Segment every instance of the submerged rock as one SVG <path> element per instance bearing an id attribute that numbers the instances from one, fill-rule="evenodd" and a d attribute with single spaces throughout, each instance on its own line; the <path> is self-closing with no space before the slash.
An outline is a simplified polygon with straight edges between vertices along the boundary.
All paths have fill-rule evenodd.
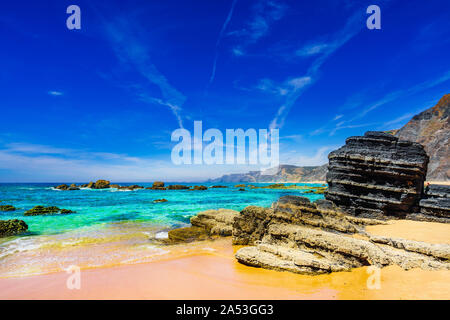
<path id="1" fill-rule="evenodd" d="M 330 201 L 321 200 L 311 203 L 307 198 L 295 196 L 286 196 L 281 198 L 269 208 L 263 208 L 251 206 L 244 209 L 239 216 L 235 219 L 233 231 L 233 244 L 250 245 L 237 251 L 235 256 L 239 262 L 252 266 L 284 271 L 307 274 L 317 274 L 349 270 L 353 268 L 372 265 L 380 267 L 395 264 L 407 270 L 412 268 L 435 269 L 445 269 L 450 270 L 450 245 L 446 244 L 435 245 L 422 242 L 378 237 L 372 237 L 363 230 L 365 225 L 386 223 L 380 220 L 361 218 L 347 215 L 343 212 Z"/>
<path id="2" fill-rule="evenodd" d="M 191 190 L 196 190 L 201 191 L 209 189 L 205 186 L 201 185 L 197 186 L 198 185 L 194 186 L 193 187 Z"/>
<path id="3" fill-rule="evenodd" d="M 157 199 L 153 200 L 153 203 L 159 203 L 168 202 L 168 200 L 163 198 L 164 199 Z"/>
<path id="4" fill-rule="evenodd" d="M 182 185 L 170 185 L 166 188 L 169 190 L 183 190 L 190 189 L 190 186 Z"/>
<path id="5" fill-rule="evenodd" d="M 211 188 L 227 188 L 227 186 L 219 185 L 215 185 L 213 186 L 209 187 Z"/>
<path id="6" fill-rule="evenodd" d="M 26 232 L 28 230 L 28 226 L 23 220 L 19 220 L 16 219 L 12 220 L 0 220 L 0 237 L 4 237 L 16 235 Z"/>
<path id="7" fill-rule="evenodd" d="M 10 205 L 0 205 L 0 211 L 14 211 L 17 209 L 14 206 Z"/>
<path id="8" fill-rule="evenodd" d="M 28 210 L 23 214 L 26 216 L 30 216 L 47 215 L 58 214 L 56 213 L 65 214 L 75 213 L 74 211 L 66 209 L 61 209 L 55 206 L 49 206 L 47 207 L 39 205 Z"/>
<path id="9" fill-rule="evenodd" d="M 358 136 L 347 138 L 346 143 L 343 147 L 330 153 L 328 157 L 329 161 L 327 180 L 329 188 L 325 195 L 326 199 L 330 200 L 350 214 L 356 216 L 384 219 L 388 217 L 404 218 L 409 214 L 419 212 L 419 201 L 421 197 L 429 159 L 422 145 L 418 143 L 401 140 L 387 133 L 381 132 L 366 132 L 365 136 Z"/>
<path id="10" fill-rule="evenodd" d="M 117 189 L 124 190 L 128 190 L 132 191 L 140 189 L 144 189 L 144 187 L 143 186 L 135 185 L 132 185 L 128 186 L 119 186 L 119 188 Z"/>

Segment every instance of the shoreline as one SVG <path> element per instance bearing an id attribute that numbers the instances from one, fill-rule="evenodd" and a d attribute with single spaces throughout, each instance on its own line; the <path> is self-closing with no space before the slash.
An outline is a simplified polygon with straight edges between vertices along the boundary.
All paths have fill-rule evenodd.
<path id="1" fill-rule="evenodd" d="M 230 238 L 223 238 L 215 240 L 191 243 L 179 247 L 176 253 L 151 262 L 86 269 L 81 269 L 81 290 L 70 290 L 65 286 L 70 274 L 63 272 L 59 272 L 41 275 L 5 278 L 0 279 L 0 299 L 232 299 L 450 299 L 450 270 L 428 271 L 417 269 L 405 271 L 395 265 L 381 269 L 381 290 L 371 290 L 367 288 L 367 267 L 357 268 L 347 272 L 339 272 L 312 276 L 263 269 L 245 266 L 236 261 L 234 254 L 241 246 L 231 246 Z M 390 221 L 388 225 L 368 226 L 369 233 L 396 236 L 401 235 L 412 240 L 440 243 L 449 243 L 450 225 L 435 223 L 411 221 Z M 418 233 L 417 230 L 426 230 Z"/>

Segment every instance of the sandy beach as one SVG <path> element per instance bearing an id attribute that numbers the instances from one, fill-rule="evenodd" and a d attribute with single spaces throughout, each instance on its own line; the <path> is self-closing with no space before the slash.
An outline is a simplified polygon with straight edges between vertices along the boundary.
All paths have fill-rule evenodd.
<path id="1" fill-rule="evenodd" d="M 213 241 L 198 242 L 184 245 L 190 250 L 179 248 L 173 255 L 148 263 L 81 270 L 81 289 L 68 289 L 66 283 L 70 275 L 64 272 L 17 278 L 0 279 L 0 299 L 450 299 L 450 271 L 426 271 L 418 269 L 405 271 L 395 265 L 381 269 L 381 289 L 368 289 L 367 282 L 369 275 L 366 267 L 354 269 L 350 272 L 342 272 L 313 276 L 301 275 L 249 267 L 239 264 L 233 257 L 234 253 L 239 247 L 231 245 L 230 237 Z M 450 243 L 450 226 L 445 224 L 413 221 L 393 221 L 386 225 L 371 226 L 366 229 L 373 234 L 401 237 L 413 240 L 435 243 Z"/>

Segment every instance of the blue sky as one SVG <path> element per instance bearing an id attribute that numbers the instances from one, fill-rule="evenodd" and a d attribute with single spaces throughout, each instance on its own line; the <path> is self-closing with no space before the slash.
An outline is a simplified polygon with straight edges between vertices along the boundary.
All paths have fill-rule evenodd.
<path id="1" fill-rule="evenodd" d="M 348 136 L 362 134 L 368 130 L 386 130 L 401 127 L 415 114 L 434 105 L 442 95 L 450 91 L 450 3 L 446 1 L 346 1 L 330 0 L 308 1 L 265 0 L 127 1 L 19 1 L 3 2 L 0 14 L 0 101 L 2 120 L 0 131 L 0 182 L 46 182 L 85 181 L 102 178 L 118 181 L 192 181 L 255 168 L 250 166 L 172 165 L 170 154 L 174 144 L 170 140 L 171 132 L 181 126 L 192 131 L 194 120 L 202 120 L 204 129 L 251 128 L 276 128 L 280 130 L 280 162 L 301 165 L 319 165 L 327 162 L 327 153 L 342 145 Z M 381 7 L 381 30 L 368 30 L 366 8 L 373 3 Z M 81 30 L 68 30 L 66 9 L 71 3 L 81 7 Z"/>

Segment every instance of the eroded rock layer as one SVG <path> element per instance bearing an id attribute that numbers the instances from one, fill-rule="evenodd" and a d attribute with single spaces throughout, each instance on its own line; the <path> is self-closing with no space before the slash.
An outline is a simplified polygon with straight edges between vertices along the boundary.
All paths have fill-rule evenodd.
<path id="1" fill-rule="evenodd" d="M 281 198 L 269 208 L 246 207 L 234 221 L 233 238 L 233 244 L 250 245 L 237 251 L 236 257 L 239 262 L 247 265 L 277 270 L 308 274 L 316 274 L 349 270 L 353 268 L 372 265 L 380 267 L 396 264 L 406 270 L 411 268 L 436 269 L 450 269 L 450 244 L 430 244 L 422 242 L 371 236 L 364 231 L 364 225 L 386 223 L 380 220 L 360 218 L 344 214 L 332 202 L 322 199 L 311 204 L 307 198 L 292 196 L 287 196 Z"/>
<path id="2" fill-rule="evenodd" d="M 168 240 L 170 243 L 183 242 L 189 242 L 197 240 L 205 240 L 217 236 L 231 236 L 232 234 L 234 219 L 239 215 L 238 211 L 227 209 L 219 209 L 215 210 L 207 210 L 199 213 L 195 216 L 191 217 L 190 221 L 192 226 L 172 230 L 168 232 Z"/>
<path id="3" fill-rule="evenodd" d="M 423 198 L 419 201 L 420 210 L 420 214 L 416 214 L 409 217 L 414 218 L 419 220 L 423 220 L 441 222 L 445 222 L 450 223 L 450 186 L 442 185 L 431 185 L 426 188 Z"/>
<path id="4" fill-rule="evenodd" d="M 327 180 L 329 188 L 325 195 L 326 199 L 330 200 L 351 215 L 372 218 L 398 217 L 403 218 L 412 213 L 419 212 L 419 201 L 421 197 L 429 159 L 422 145 L 418 143 L 400 140 L 392 135 L 382 132 L 368 132 L 363 136 L 348 137 L 343 147 L 330 153 Z"/>

